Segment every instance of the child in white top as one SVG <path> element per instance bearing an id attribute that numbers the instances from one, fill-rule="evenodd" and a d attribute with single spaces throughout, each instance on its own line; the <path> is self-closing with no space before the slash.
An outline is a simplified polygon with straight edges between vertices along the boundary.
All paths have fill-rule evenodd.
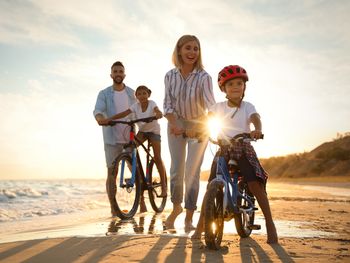
<path id="1" fill-rule="evenodd" d="M 155 120 L 149 123 L 145 123 L 141 122 L 137 123 L 139 130 L 137 138 L 142 142 L 148 139 L 151 143 L 153 149 L 155 162 L 163 182 L 162 191 L 159 197 L 166 197 L 167 195 L 166 179 L 165 168 L 161 156 L 161 147 L 160 126 L 157 120 Z M 145 118 L 153 116 L 160 118 L 163 116 L 162 112 L 160 111 L 155 102 L 149 99 L 151 94 L 151 90 L 146 87 L 142 85 L 137 88 L 135 94 L 138 101 L 132 105 L 125 111 L 117 114 L 108 119 L 109 121 L 111 120 L 123 118 L 132 113 L 134 113 L 136 119 Z M 142 194 L 141 200 L 140 209 L 141 213 L 147 211 Z"/>
<path id="2" fill-rule="evenodd" d="M 254 114 L 258 114 L 253 104 L 249 102 L 245 101 L 241 101 L 238 111 L 236 107 L 232 107 L 229 101 L 225 101 L 217 103 L 210 108 L 209 111 L 211 114 L 215 114 L 216 116 L 220 116 L 221 124 L 221 133 L 218 135 L 219 139 L 232 138 L 238 134 L 247 133 L 251 133 L 250 125 L 251 121 L 250 122 L 251 117 L 254 118 Z M 234 113 L 234 118 L 231 117 Z"/>
<path id="3" fill-rule="evenodd" d="M 248 75 L 244 68 L 237 65 L 230 65 L 221 70 L 218 77 L 218 83 L 221 90 L 226 93 L 227 101 L 215 104 L 209 110 L 209 114 L 213 114 L 220 117 L 224 126 L 219 137 L 221 139 L 233 138 L 235 135 L 243 133 L 250 133 L 251 138 L 260 139 L 262 134 L 262 126 L 260 116 L 256 111 L 254 105 L 243 100 L 245 90 L 248 79 Z M 239 156 L 238 164 L 244 179 L 247 183 L 250 191 L 255 196 L 264 215 L 266 223 L 267 235 L 267 243 L 277 243 L 278 239 L 276 229 L 273 221 L 268 199 L 265 189 L 267 174 L 260 164 L 253 148 L 249 143 L 242 146 L 237 145 L 235 150 Z M 204 229 L 204 225 L 203 208 L 207 198 L 204 198 L 202 206 L 200 218 L 198 222 L 196 230 L 192 237 L 194 239 L 200 238 L 201 234 Z M 215 178 L 216 164 L 214 160 L 209 181 Z M 251 131 L 250 126 L 251 122 L 255 129 Z M 194 131 L 189 131 L 189 136 L 193 136 Z"/>

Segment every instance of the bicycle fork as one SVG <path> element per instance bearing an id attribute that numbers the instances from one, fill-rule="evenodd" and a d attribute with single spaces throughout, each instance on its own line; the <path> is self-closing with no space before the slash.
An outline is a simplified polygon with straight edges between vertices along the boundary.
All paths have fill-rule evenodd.
<path id="1" fill-rule="evenodd" d="M 130 193 L 135 183 L 137 162 L 136 161 L 136 156 L 137 152 L 136 148 L 134 148 L 131 155 L 132 165 L 131 170 L 132 174 L 131 178 L 128 178 L 124 180 L 124 176 L 125 166 L 126 161 L 124 160 L 122 160 L 121 167 L 120 186 L 121 188 L 125 188 L 126 187 L 128 191 L 130 188 Z M 124 183 L 123 181 L 125 181 L 125 185 Z"/>
<path id="2" fill-rule="evenodd" d="M 257 209 L 251 200 L 247 197 L 243 195 L 239 192 L 238 185 L 238 179 L 239 175 L 236 168 L 233 172 L 227 167 L 226 160 L 222 157 L 218 157 L 217 166 L 217 179 L 223 183 L 226 190 L 225 192 L 223 206 L 225 210 L 227 209 L 230 214 L 234 214 L 243 213 L 245 218 L 249 218 L 249 214 L 253 212 L 253 211 Z M 238 207 L 237 202 L 239 197 L 247 202 L 247 207 Z M 230 165 L 236 166 L 238 164 L 229 162 L 229 166 Z M 233 182 L 231 178 L 232 173 Z"/>

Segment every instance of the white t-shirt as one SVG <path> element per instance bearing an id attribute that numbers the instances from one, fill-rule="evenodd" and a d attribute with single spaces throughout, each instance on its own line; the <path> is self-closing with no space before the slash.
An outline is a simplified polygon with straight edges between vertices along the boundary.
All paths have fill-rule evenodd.
<path id="1" fill-rule="evenodd" d="M 218 138 L 223 139 L 228 137 L 231 138 L 238 134 L 243 133 L 250 133 L 251 129 L 250 128 L 250 116 L 257 112 L 253 104 L 242 100 L 240 107 L 236 113 L 233 118 L 231 118 L 235 111 L 236 111 L 237 107 L 232 108 L 228 106 L 228 101 L 223 102 L 217 103 L 210 107 L 209 112 L 212 112 L 216 116 L 220 118 L 221 123 L 221 127 L 222 133 L 221 132 Z"/>
<path id="2" fill-rule="evenodd" d="M 142 112 L 141 104 L 138 102 L 133 104 L 130 108 L 131 111 L 135 114 L 135 118 L 137 119 L 150 117 L 155 116 L 154 109 L 157 106 L 155 102 L 151 100 L 148 101 L 148 106 L 146 110 L 147 111 Z M 151 132 L 160 135 L 160 126 L 157 120 L 155 120 L 149 123 L 140 122 L 138 123 L 137 124 L 141 132 Z"/>
<path id="3" fill-rule="evenodd" d="M 116 114 L 117 114 L 126 110 L 130 107 L 129 103 L 129 99 L 127 93 L 125 89 L 121 90 L 123 91 L 115 91 L 114 89 L 114 100 L 115 110 Z M 129 140 L 129 136 L 130 128 L 128 125 L 122 124 L 116 124 L 113 128 L 113 132 L 117 143 L 127 143 Z M 128 119 L 125 118 L 121 118 L 120 121 L 124 121 Z"/>

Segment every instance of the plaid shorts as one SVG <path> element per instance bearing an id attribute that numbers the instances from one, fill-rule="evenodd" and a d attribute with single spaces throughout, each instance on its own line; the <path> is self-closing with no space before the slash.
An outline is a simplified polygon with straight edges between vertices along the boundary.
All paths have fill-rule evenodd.
<path id="1" fill-rule="evenodd" d="M 244 177 L 244 181 L 248 182 L 252 181 L 261 180 L 262 182 L 266 182 L 268 175 L 261 165 L 258 159 L 255 151 L 252 145 L 246 142 L 238 143 L 233 145 L 222 147 L 216 154 L 214 158 L 209 179 L 209 182 L 216 177 L 216 172 L 217 160 L 218 156 L 223 156 L 227 161 L 231 158 L 237 160 L 239 166 L 241 171 L 242 176 Z"/>

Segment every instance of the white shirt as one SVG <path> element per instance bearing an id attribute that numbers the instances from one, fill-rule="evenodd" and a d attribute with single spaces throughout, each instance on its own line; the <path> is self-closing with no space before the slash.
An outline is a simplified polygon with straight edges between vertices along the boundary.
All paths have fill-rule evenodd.
<path id="1" fill-rule="evenodd" d="M 228 106 L 228 101 L 217 103 L 210 108 L 209 112 L 213 112 L 216 117 L 220 118 L 221 124 L 221 132 L 219 136 L 220 140 L 228 137 L 231 138 L 238 134 L 245 133 L 250 133 L 251 129 L 250 128 L 250 116 L 257 112 L 253 104 L 242 100 L 240 107 L 236 113 L 233 118 L 231 118 L 235 111 L 236 111 L 237 107 L 232 108 Z"/>
<path id="2" fill-rule="evenodd" d="M 127 93 L 125 89 L 121 90 L 123 91 L 115 91 L 114 89 L 114 97 L 115 113 L 117 114 L 126 110 L 130 107 Z M 116 138 L 116 142 L 119 143 L 127 143 L 129 140 L 129 136 L 130 128 L 128 125 L 122 124 L 116 124 L 113 128 L 113 132 Z M 120 121 L 124 121 L 128 119 L 125 118 L 121 118 Z"/>
<path id="3" fill-rule="evenodd" d="M 194 69 L 185 80 L 177 68 L 174 68 L 167 73 L 164 80 L 165 86 L 165 95 L 163 107 L 164 111 L 164 114 L 175 113 L 180 117 L 187 120 L 195 119 L 204 115 L 209 107 L 215 103 L 212 85 L 212 80 L 210 75 L 206 71 Z"/>
<path id="4" fill-rule="evenodd" d="M 155 116 L 154 109 L 157 106 L 155 102 L 151 100 L 149 100 L 147 109 L 143 113 L 141 106 L 142 105 L 138 102 L 133 104 L 130 108 L 131 111 L 135 114 L 135 118 L 137 119 L 150 117 Z M 137 124 L 139 128 L 139 131 L 144 132 L 151 132 L 160 135 L 160 126 L 157 120 L 153 121 L 149 123 L 139 122 Z"/>

